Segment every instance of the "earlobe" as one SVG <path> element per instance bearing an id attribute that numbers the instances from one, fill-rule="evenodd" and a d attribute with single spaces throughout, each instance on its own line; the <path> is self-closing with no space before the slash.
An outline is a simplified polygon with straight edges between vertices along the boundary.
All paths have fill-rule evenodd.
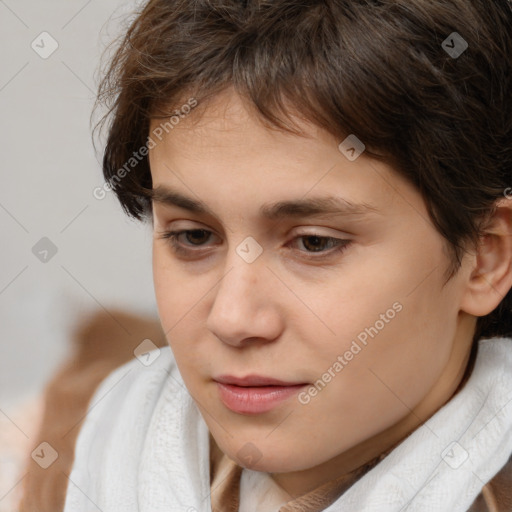
<path id="1" fill-rule="evenodd" d="M 512 287 L 512 200 L 507 198 L 497 202 L 494 213 L 488 222 L 480 239 L 475 258 L 475 266 L 468 279 L 466 292 L 461 309 L 469 314 L 480 317 L 491 313 L 501 302 Z"/>

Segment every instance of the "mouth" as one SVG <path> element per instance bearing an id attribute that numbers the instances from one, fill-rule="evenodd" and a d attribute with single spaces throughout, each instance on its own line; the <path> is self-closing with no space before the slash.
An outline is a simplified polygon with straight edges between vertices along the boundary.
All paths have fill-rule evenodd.
<path id="1" fill-rule="evenodd" d="M 220 399 L 227 408 L 236 413 L 248 415 L 259 414 L 267 412 L 282 404 L 288 399 L 296 394 L 303 388 L 310 384 L 303 382 L 288 382 L 268 377 L 253 375 L 240 378 L 229 376 L 221 376 L 214 379 L 217 385 L 219 395 Z"/>

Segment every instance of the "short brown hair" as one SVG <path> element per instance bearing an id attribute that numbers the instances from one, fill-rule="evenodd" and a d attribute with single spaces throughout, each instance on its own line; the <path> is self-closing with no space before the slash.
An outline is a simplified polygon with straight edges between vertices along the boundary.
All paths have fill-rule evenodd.
<path id="1" fill-rule="evenodd" d="M 452 257 L 450 276 L 459 268 L 467 241 L 477 245 L 482 223 L 512 183 L 512 9 L 508 0 L 321 0 L 301 2 L 285 0 L 150 0 L 140 11 L 123 36 L 99 87 L 97 105 L 106 104 L 108 111 L 95 128 L 102 127 L 109 120 L 107 141 L 103 158 L 103 176 L 111 185 L 125 211 L 137 220 L 151 214 L 151 175 L 147 156 L 140 157 L 120 181 L 118 172 L 139 148 L 147 144 L 151 119 L 171 115 L 189 97 L 195 98 L 200 106 L 230 85 L 252 105 L 269 126 L 300 134 L 288 114 L 292 109 L 306 119 L 343 140 L 349 134 L 354 134 L 366 144 L 367 154 L 392 164 L 398 173 L 407 178 L 423 195 L 432 223 L 447 241 Z M 475 338 L 512 335 L 512 294 L 510 290 L 496 310 L 478 320 Z"/>

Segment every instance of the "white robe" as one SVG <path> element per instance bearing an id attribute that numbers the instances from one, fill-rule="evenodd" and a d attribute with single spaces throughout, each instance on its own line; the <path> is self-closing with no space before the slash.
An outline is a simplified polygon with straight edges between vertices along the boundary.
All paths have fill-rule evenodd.
<path id="1" fill-rule="evenodd" d="M 89 411 L 78 437 L 73 467 L 70 475 L 64 512 L 211 512 L 210 489 L 209 431 L 199 411 L 186 389 L 170 349 L 166 347 L 151 354 L 157 359 L 147 367 L 135 359 L 117 369 L 102 382 L 91 401 Z M 496 475 L 512 455 L 512 339 L 496 339 L 481 341 L 473 372 L 463 389 L 327 508 L 324 512 L 404 512 L 466 512 L 484 485 Z M 251 486 L 242 485 L 241 503 L 245 508 L 250 502 Z M 243 477 L 243 482 L 254 482 L 254 488 L 261 484 L 252 471 Z"/>

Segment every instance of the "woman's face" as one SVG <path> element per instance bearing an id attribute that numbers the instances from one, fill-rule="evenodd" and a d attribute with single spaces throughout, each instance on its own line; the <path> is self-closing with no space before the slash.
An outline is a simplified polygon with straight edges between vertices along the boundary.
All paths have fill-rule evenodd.
<path id="1" fill-rule="evenodd" d="M 461 311 L 465 267 L 446 284 L 448 257 L 441 235 L 433 228 L 420 194 L 389 167 L 350 150 L 350 140 L 339 149 L 340 140 L 306 123 L 309 139 L 266 129 L 233 92 L 218 96 L 197 123 L 193 112 L 162 135 L 149 155 L 154 189 L 158 191 L 153 203 L 154 242 L 153 249 L 154 282 L 160 318 L 185 383 L 218 445 L 232 460 L 251 469 L 274 473 L 273 477 L 292 492 L 319 483 L 368 460 L 404 436 L 433 413 L 453 394 L 466 364 L 475 319 Z M 217 380 L 257 376 L 284 381 L 288 386 L 271 388 L 253 380 L 223 386 Z M 170 232 L 183 231 L 174 241 L 161 235 Z M 154 121 L 150 129 L 152 134 L 162 121 Z"/>

